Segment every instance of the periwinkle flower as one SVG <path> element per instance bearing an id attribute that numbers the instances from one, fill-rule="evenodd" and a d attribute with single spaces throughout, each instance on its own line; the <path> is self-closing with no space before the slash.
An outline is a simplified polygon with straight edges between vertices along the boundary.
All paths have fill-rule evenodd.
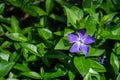
<path id="1" fill-rule="evenodd" d="M 84 34 L 86 33 L 86 30 L 84 29 L 82 29 L 77 32 L 78 36 L 75 35 L 70 33 L 69 35 L 68 33 L 68 37 L 69 43 L 73 43 L 72 47 L 70 48 L 70 52 L 73 53 L 79 53 L 80 51 L 81 50 L 86 57 L 88 54 L 89 48 L 88 44 L 94 43 L 95 42 L 94 38 L 93 38 L 89 35 Z"/>
<path id="2" fill-rule="evenodd" d="M 100 56 L 99 58 L 99 62 L 100 64 L 104 64 L 105 60 L 104 57 Z"/>

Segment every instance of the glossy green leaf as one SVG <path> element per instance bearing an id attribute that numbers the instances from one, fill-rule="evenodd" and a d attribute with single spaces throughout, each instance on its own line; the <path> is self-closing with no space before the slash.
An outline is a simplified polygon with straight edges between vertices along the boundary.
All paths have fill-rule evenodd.
<path id="1" fill-rule="evenodd" d="M 42 43 L 41 43 L 37 45 L 38 49 L 38 53 L 39 52 L 41 56 L 45 56 L 44 55 L 46 51 L 45 50 L 46 46 Z"/>
<path id="2" fill-rule="evenodd" d="M 90 63 L 88 62 L 87 61 L 85 57 L 74 57 L 74 64 L 77 69 L 82 76 L 85 76 L 89 70 L 89 69 L 90 65 L 89 67 Z M 84 65 L 84 63 L 85 63 L 85 64 Z"/>
<path id="3" fill-rule="evenodd" d="M 119 66 L 118 57 L 113 53 L 112 52 L 110 59 L 110 63 L 112 66 L 116 74 L 118 74 L 119 70 Z"/>
<path id="4" fill-rule="evenodd" d="M 37 61 L 37 59 L 36 55 L 32 55 L 26 60 L 29 61 Z"/>
<path id="5" fill-rule="evenodd" d="M 39 31 L 38 32 L 41 37 L 45 39 L 53 38 L 52 37 L 52 33 L 49 29 L 41 28 L 37 30 Z"/>
<path id="6" fill-rule="evenodd" d="M 54 2 L 53 4 L 53 1 L 55 0 L 46 0 L 46 10 L 48 14 L 51 10 L 52 10 Z"/>
<path id="7" fill-rule="evenodd" d="M 64 37 L 60 39 L 56 45 L 54 49 L 59 50 L 68 50 L 70 47 L 70 45 L 67 39 L 67 37 Z"/>
<path id="8" fill-rule="evenodd" d="M 18 55 L 17 52 L 13 52 L 10 57 L 10 62 L 14 62 L 18 61 L 18 60 L 20 57 L 19 53 Z"/>
<path id="9" fill-rule="evenodd" d="M 104 67 L 105 66 L 103 66 L 97 62 L 93 60 L 87 59 L 84 57 L 76 57 L 75 56 L 74 61 L 75 66 L 82 76 L 85 76 L 88 72 L 90 68 L 91 68 L 98 72 L 105 72 L 106 71 Z M 85 64 L 84 65 L 84 63 L 85 63 Z"/>
<path id="10" fill-rule="evenodd" d="M 118 47 L 116 52 L 117 52 L 118 55 L 120 55 L 120 47 Z"/>
<path id="11" fill-rule="evenodd" d="M 119 40 L 120 40 L 120 36 L 118 35 L 114 35 L 109 31 L 102 31 L 100 35 L 106 39 Z"/>
<path id="12" fill-rule="evenodd" d="M 88 73 L 86 75 L 83 80 L 93 80 L 93 77 L 96 77 L 97 80 L 100 80 L 100 76 L 98 72 L 97 72 L 91 68 L 90 68 Z"/>
<path id="13" fill-rule="evenodd" d="M 12 33 L 13 32 L 12 29 L 8 26 L 4 24 L 2 24 L 2 25 L 7 31 Z"/>
<path id="14" fill-rule="evenodd" d="M 88 66 L 98 72 L 106 72 L 106 70 L 104 66 L 97 62 L 93 60 L 89 59 L 88 61 L 90 65 Z"/>
<path id="15" fill-rule="evenodd" d="M 119 35 L 120 35 L 120 29 L 119 25 L 117 26 L 113 26 L 113 28 L 111 30 L 112 35 L 116 35 L 114 36 Z"/>
<path id="16" fill-rule="evenodd" d="M 84 15 L 83 10 L 75 6 L 73 6 L 70 8 L 73 13 L 78 17 L 78 20 L 82 19 Z"/>
<path id="17" fill-rule="evenodd" d="M 14 67 L 14 68 L 18 70 L 27 72 L 31 70 L 26 66 L 28 65 L 22 64 L 17 63 Z"/>
<path id="18" fill-rule="evenodd" d="M 23 8 L 22 8 L 24 12 L 25 12 L 33 16 L 41 16 L 46 15 L 45 11 L 40 8 L 36 6 L 34 6 L 30 5 L 32 6 L 26 6 Z"/>
<path id="19" fill-rule="evenodd" d="M 70 71 L 68 72 L 69 78 L 69 80 L 74 80 L 75 76 L 75 74 Z"/>
<path id="20" fill-rule="evenodd" d="M 27 39 L 23 34 L 19 33 L 7 33 L 6 36 L 11 39 L 11 40 L 24 42 L 28 40 Z"/>
<path id="21" fill-rule="evenodd" d="M 17 17 L 12 16 L 11 19 L 11 27 L 13 32 L 15 33 L 19 32 L 20 28 L 19 27 L 19 21 L 15 18 Z"/>
<path id="22" fill-rule="evenodd" d="M 67 73 L 66 72 L 60 69 L 59 69 L 55 72 L 45 73 L 44 78 L 44 80 L 46 80 L 59 77 L 62 76 L 63 76 Z"/>
<path id="23" fill-rule="evenodd" d="M 64 17 L 54 14 L 50 14 L 50 18 L 52 18 L 53 19 L 64 23 L 66 20 Z"/>
<path id="24" fill-rule="evenodd" d="M 27 27 L 23 29 L 21 33 L 24 34 L 28 34 L 28 31 L 29 33 L 32 29 L 32 27 Z"/>
<path id="25" fill-rule="evenodd" d="M 116 14 L 117 13 L 113 13 L 103 16 L 101 20 L 103 24 L 108 23 L 106 22 L 111 21 Z"/>
<path id="26" fill-rule="evenodd" d="M 17 7 L 21 7 L 22 5 L 22 1 L 20 0 L 7 0 L 8 2 Z"/>
<path id="27" fill-rule="evenodd" d="M 32 53 L 38 55 L 37 47 L 35 45 L 27 43 L 20 43 L 22 47 L 26 49 Z"/>
<path id="28" fill-rule="evenodd" d="M 0 58 L 3 60 L 8 61 L 10 57 L 10 54 L 7 53 L 7 51 L 3 51 L 1 52 L 0 53 Z"/>
<path id="29" fill-rule="evenodd" d="M 21 75 L 23 75 L 33 79 L 41 79 L 40 73 L 39 75 L 37 72 L 32 71 L 28 71 L 28 72 L 21 73 Z"/>
<path id="30" fill-rule="evenodd" d="M 73 12 L 73 11 L 68 8 L 69 7 L 64 6 L 67 16 L 68 21 L 74 26 L 75 29 L 76 27 L 76 25 L 78 18 Z"/>
<path id="31" fill-rule="evenodd" d="M 1 48 L 5 48 L 9 47 L 12 43 L 13 42 L 7 41 L 6 41 L 2 43 Z"/>
<path id="32" fill-rule="evenodd" d="M 87 30 L 87 34 L 91 35 L 92 36 L 93 36 L 96 30 L 96 25 L 97 23 L 94 17 L 92 16 L 88 16 L 85 26 Z M 95 16 L 98 17 L 98 16 L 99 15 Z"/>
<path id="33" fill-rule="evenodd" d="M 102 55 L 105 51 L 104 49 L 98 49 L 90 47 L 89 51 L 88 56 L 98 56 Z"/>
<path id="34" fill-rule="evenodd" d="M 3 77 L 7 75 L 12 68 L 14 64 L 13 62 L 7 62 L 4 61 L 0 62 L 0 74 L 1 72 L 0 77 Z"/>

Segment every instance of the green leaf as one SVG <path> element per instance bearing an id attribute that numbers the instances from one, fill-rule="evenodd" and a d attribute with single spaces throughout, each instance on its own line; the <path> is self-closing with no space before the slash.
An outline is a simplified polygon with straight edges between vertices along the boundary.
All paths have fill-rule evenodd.
<path id="1" fill-rule="evenodd" d="M 17 7 L 21 7 L 22 5 L 22 1 L 20 0 L 7 0 L 8 2 Z"/>
<path id="2" fill-rule="evenodd" d="M 6 61 L 8 61 L 10 57 L 10 53 L 9 55 L 7 51 L 3 51 L 1 52 L 0 53 L 0 58 Z"/>
<path id="3" fill-rule="evenodd" d="M 0 77 L 3 77 L 7 75 L 12 68 L 14 64 L 13 62 L 7 62 L 3 61 L 1 62 L 0 63 Z"/>
<path id="4" fill-rule="evenodd" d="M 101 22 L 103 24 L 107 23 L 108 21 L 112 21 L 113 17 L 117 14 L 115 13 L 110 13 L 112 14 L 108 14 L 102 17 Z"/>
<path id="5" fill-rule="evenodd" d="M 97 78 L 97 80 L 100 80 L 100 76 L 98 72 L 97 72 L 91 68 L 90 68 L 88 73 L 86 75 L 83 80 L 93 80 L 93 76 Z"/>
<path id="6" fill-rule="evenodd" d="M 29 61 L 36 61 L 37 59 L 36 55 L 32 55 L 26 60 Z"/>
<path id="7" fill-rule="evenodd" d="M 104 67 L 105 66 L 103 66 L 97 62 L 89 59 L 86 59 L 86 58 L 82 56 L 83 57 L 74 57 L 74 62 L 75 66 L 82 76 L 85 76 L 88 72 L 90 68 L 91 68 L 98 72 L 105 72 L 106 71 Z"/>
<path id="8" fill-rule="evenodd" d="M 113 52 L 110 57 L 110 63 L 112 66 L 116 74 L 120 73 L 119 72 L 119 63 L 118 58 Z"/>
<path id="9" fill-rule="evenodd" d="M 120 80 L 120 72 L 119 74 L 116 79 L 116 80 Z"/>
<path id="10" fill-rule="evenodd" d="M 93 60 L 90 59 L 86 61 L 90 62 L 89 63 L 90 65 L 88 66 L 98 72 L 106 72 L 106 70 L 104 66 L 97 62 Z"/>
<path id="11" fill-rule="evenodd" d="M 45 47 L 44 43 L 41 43 L 37 45 L 38 49 L 38 53 L 39 52 L 41 56 L 45 56 L 44 55 L 46 51 L 45 52 L 46 45 Z"/>
<path id="12" fill-rule="evenodd" d="M 6 36 L 11 39 L 15 41 L 19 41 L 23 42 L 27 41 L 27 39 L 23 34 L 19 33 L 7 33 Z"/>
<path id="13" fill-rule="evenodd" d="M 82 19 L 84 15 L 83 10 L 75 6 L 73 6 L 69 9 L 78 17 L 78 20 Z"/>
<path id="14" fill-rule="evenodd" d="M 88 16 L 87 20 L 85 24 L 85 28 L 88 29 L 86 31 L 88 32 L 86 33 L 90 35 L 93 36 L 96 30 L 96 25 L 97 23 L 94 17 L 92 16 Z M 98 16 L 99 15 L 95 16 L 98 17 Z"/>
<path id="15" fill-rule="evenodd" d="M 32 27 L 27 27 L 23 29 L 21 33 L 24 34 L 28 34 L 28 31 L 29 33 L 32 29 Z"/>
<path id="16" fill-rule="evenodd" d="M 103 38 L 108 39 L 116 40 L 120 40 L 120 35 L 114 35 L 109 31 L 102 31 L 100 34 Z"/>
<path id="17" fill-rule="evenodd" d="M 0 14 L 4 12 L 5 5 L 6 4 L 2 3 L 0 5 Z"/>
<path id="18" fill-rule="evenodd" d="M 0 24 L 0 35 L 5 33 L 4 32 L 4 31 L 2 26 Z"/>
<path id="19" fill-rule="evenodd" d="M 75 74 L 70 71 L 68 72 L 69 78 L 69 80 L 74 80 L 75 76 Z"/>
<path id="20" fill-rule="evenodd" d="M 44 69 L 42 66 L 40 69 L 40 74 L 43 79 L 44 76 L 44 72 L 45 74 Z"/>
<path id="21" fill-rule="evenodd" d="M 26 6 L 23 8 L 22 9 L 24 12 L 29 14 L 33 16 L 41 16 L 46 15 L 45 11 L 40 8 L 36 6 L 31 6 L 33 5 L 29 6 Z"/>
<path id="22" fill-rule="evenodd" d="M 118 52 L 116 54 L 120 55 L 120 46 L 118 47 L 116 52 Z"/>
<path id="23" fill-rule="evenodd" d="M 21 46 L 29 51 L 34 54 L 38 55 L 37 47 L 35 45 L 27 43 L 20 43 Z"/>
<path id="24" fill-rule="evenodd" d="M 31 70 L 26 66 L 28 65 L 22 64 L 17 63 L 14 67 L 16 69 L 22 71 L 26 71 L 26 72 Z"/>
<path id="25" fill-rule="evenodd" d="M 46 0 L 46 10 L 48 14 L 51 10 L 52 10 L 54 2 L 53 4 L 53 1 L 55 0 Z"/>
<path id="26" fill-rule="evenodd" d="M 92 0 L 87 0 L 87 1 L 89 4 L 89 6 L 84 8 L 84 11 L 88 12 L 90 15 L 90 16 L 95 15 L 96 11 L 95 9 L 95 5 L 93 3 L 89 2 L 91 3 L 88 2 Z"/>
<path id="27" fill-rule="evenodd" d="M 48 29 L 44 28 L 40 28 L 39 30 L 38 28 L 38 32 L 41 37 L 47 40 L 47 39 L 52 38 L 52 32 Z"/>
<path id="28" fill-rule="evenodd" d="M 68 21 L 74 26 L 75 29 L 76 27 L 76 25 L 78 18 L 75 14 L 76 13 L 72 13 L 74 12 L 67 7 L 65 5 L 64 8 L 66 12 Z"/>
<path id="29" fill-rule="evenodd" d="M 61 77 L 59 76 L 63 76 L 67 73 L 66 72 L 60 69 L 56 69 L 58 70 L 55 72 L 53 72 L 45 73 L 44 78 L 44 80 L 48 80 L 54 78 Z"/>
<path id="30" fill-rule="evenodd" d="M 14 62 L 19 61 L 17 60 L 21 57 L 20 56 L 17 52 L 13 52 L 10 57 L 10 62 Z"/>
<path id="31" fill-rule="evenodd" d="M 56 45 L 54 49 L 59 50 L 68 50 L 70 47 L 70 45 L 67 39 L 67 37 L 64 37 L 60 39 Z"/>
<path id="32" fill-rule="evenodd" d="M 90 47 L 89 51 L 88 56 L 98 56 L 102 55 L 105 51 L 104 49 L 99 49 Z"/>
<path id="33" fill-rule="evenodd" d="M 2 24 L 2 25 L 7 31 L 12 33 L 13 32 L 12 29 L 8 26 L 4 24 Z"/>
<path id="34" fill-rule="evenodd" d="M 49 17 L 55 20 L 65 23 L 66 21 L 67 20 L 63 17 L 55 14 L 50 14 L 50 16 Z"/>
<path id="35" fill-rule="evenodd" d="M 119 35 L 120 37 L 120 29 L 119 25 L 115 25 L 117 26 L 112 26 L 113 28 L 111 30 L 112 35 L 117 36 L 115 35 Z"/>
<path id="36" fill-rule="evenodd" d="M 11 19 L 11 24 L 12 30 L 15 34 L 16 33 L 20 31 L 18 19 L 17 21 L 16 17 L 12 16 Z"/>
<path id="37" fill-rule="evenodd" d="M 39 75 L 38 73 L 33 71 L 28 71 L 30 72 L 25 72 L 20 74 L 23 75 L 33 79 L 41 79 L 40 73 Z"/>
<path id="38" fill-rule="evenodd" d="M 5 48 L 9 47 L 12 43 L 13 42 L 7 41 L 6 41 L 2 43 L 1 48 Z"/>
<path id="39" fill-rule="evenodd" d="M 85 59 L 85 57 L 74 57 L 74 64 L 77 69 L 82 76 L 85 76 L 89 70 L 89 69 L 90 65 L 89 67 L 90 63 L 86 61 L 88 60 Z"/>

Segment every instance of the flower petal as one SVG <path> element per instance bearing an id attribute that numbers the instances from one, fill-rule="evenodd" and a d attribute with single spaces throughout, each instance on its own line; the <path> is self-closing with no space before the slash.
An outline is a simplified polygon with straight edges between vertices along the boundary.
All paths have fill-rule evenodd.
<path id="1" fill-rule="evenodd" d="M 70 43 L 76 42 L 78 39 L 78 37 L 76 35 L 72 34 L 68 34 L 68 39 Z"/>
<path id="2" fill-rule="evenodd" d="M 80 39 L 83 39 L 85 35 L 86 31 L 85 29 L 82 29 L 78 31 L 78 35 Z"/>
<path id="3" fill-rule="evenodd" d="M 89 48 L 90 47 L 83 44 L 79 46 L 81 47 L 80 48 L 86 57 L 88 54 Z"/>
<path id="4" fill-rule="evenodd" d="M 79 53 L 80 52 L 79 48 L 79 44 L 78 43 L 74 43 L 70 50 L 71 53 Z"/>
<path id="5" fill-rule="evenodd" d="M 84 44 L 90 44 L 95 42 L 94 38 L 92 38 L 92 37 L 88 35 L 83 41 Z"/>

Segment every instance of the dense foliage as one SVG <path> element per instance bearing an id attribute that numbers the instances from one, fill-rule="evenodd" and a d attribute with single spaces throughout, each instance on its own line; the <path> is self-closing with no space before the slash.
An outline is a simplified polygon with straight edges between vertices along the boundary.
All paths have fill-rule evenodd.
<path id="1" fill-rule="evenodd" d="M 120 0 L 0 0 L 0 80 L 28 80 L 32 80 L 36 79 L 41 80 L 120 80 L 120 75 L 119 71 L 120 65 L 120 35 Z M 73 39 L 79 30 L 83 30 L 83 29 L 87 30 L 85 34 L 89 36 L 88 42 L 93 44 L 87 44 L 87 42 L 81 42 L 80 40 L 84 40 L 84 38 L 79 40 L 73 44 L 74 40 L 71 41 L 70 39 Z M 87 50 L 83 49 L 78 45 L 80 49 L 78 53 L 74 53 L 75 46 L 73 50 L 70 50 L 72 46 L 77 43 L 81 44 L 83 43 L 87 46 Z M 91 42 L 89 41 L 94 39 L 95 40 Z M 89 51 L 88 49 L 89 46 Z"/>

